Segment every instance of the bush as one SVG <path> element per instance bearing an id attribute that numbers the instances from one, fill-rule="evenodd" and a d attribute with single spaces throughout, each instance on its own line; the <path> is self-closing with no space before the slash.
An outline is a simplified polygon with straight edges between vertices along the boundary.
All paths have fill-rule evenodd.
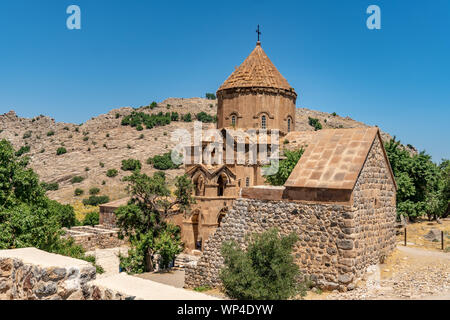
<path id="1" fill-rule="evenodd" d="M 172 162 L 171 155 L 171 151 L 167 153 L 162 155 L 157 155 L 152 158 L 147 159 L 147 164 L 152 164 L 155 169 L 162 170 L 177 169 L 181 166 Z"/>
<path id="2" fill-rule="evenodd" d="M 261 234 L 254 234 L 247 239 L 248 245 L 247 250 L 243 251 L 237 243 L 233 242 L 228 242 L 223 245 L 221 251 L 224 258 L 224 268 L 221 270 L 220 275 L 225 291 L 231 298 L 242 300 L 284 300 L 295 297 L 299 294 L 306 295 L 306 284 L 300 281 L 300 273 L 299 268 L 294 262 L 292 251 L 295 244 L 298 240 L 297 236 L 293 233 L 288 236 L 278 237 L 278 229 L 271 229 Z"/>
<path id="3" fill-rule="evenodd" d="M 118 175 L 118 171 L 115 169 L 110 169 L 106 172 L 106 176 L 112 178 L 117 176 Z"/>
<path id="4" fill-rule="evenodd" d="M 14 154 L 18 157 L 22 156 L 24 154 L 29 152 L 30 150 L 30 146 L 23 146 Z"/>
<path id="5" fill-rule="evenodd" d="M 94 187 L 90 189 L 89 192 L 90 195 L 96 195 L 100 193 L 100 189 L 96 187 Z"/>
<path id="6" fill-rule="evenodd" d="M 141 163 L 139 160 L 133 159 L 128 159 L 126 160 L 122 160 L 122 164 L 121 169 L 124 171 L 131 171 L 140 170 L 142 167 Z"/>
<path id="7" fill-rule="evenodd" d="M 186 122 L 192 122 L 192 118 L 190 113 L 186 113 L 188 114 L 185 114 L 182 118 L 183 121 Z"/>
<path id="8" fill-rule="evenodd" d="M 57 150 L 56 154 L 59 155 L 61 155 L 67 153 L 67 152 L 66 148 L 62 147 L 59 147 Z"/>
<path id="9" fill-rule="evenodd" d="M 76 188 L 74 192 L 75 197 L 76 196 L 80 196 L 84 194 L 84 190 L 80 189 L 81 188 Z"/>
<path id="10" fill-rule="evenodd" d="M 138 131 L 143 130 L 143 124 L 147 129 L 151 129 L 154 127 L 159 126 L 163 126 L 167 125 L 171 123 L 171 113 L 169 112 L 163 114 L 163 112 L 159 112 L 158 114 L 149 114 L 142 112 L 133 111 L 130 115 L 124 117 L 120 123 L 124 126 L 129 126 L 136 127 Z"/>
<path id="11" fill-rule="evenodd" d="M 56 133 L 52 130 L 47 132 L 47 136 L 52 136 Z"/>
<path id="12" fill-rule="evenodd" d="M 321 130 L 322 129 L 322 125 L 319 120 L 320 119 L 308 117 L 309 121 L 309 126 L 310 124 L 313 128 L 314 126 L 315 131 Z"/>
<path id="13" fill-rule="evenodd" d="M 171 121 L 178 121 L 179 119 L 179 114 L 176 112 L 172 112 L 171 115 Z"/>
<path id="14" fill-rule="evenodd" d="M 80 182 L 84 181 L 84 177 L 79 176 L 75 176 L 71 179 L 71 183 L 73 184 L 78 183 L 82 183 Z"/>
<path id="15" fill-rule="evenodd" d="M 92 195 L 94 196 L 90 196 L 88 199 L 84 199 L 83 202 L 84 205 L 97 206 L 102 204 L 107 203 L 110 201 L 108 196 L 98 196 Z"/>
<path id="16" fill-rule="evenodd" d="M 55 191 L 59 189 L 59 184 L 55 182 L 56 183 L 48 183 L 48 184 L 44 182 L 43 181 L 42 186 L 46 191 Z"/>
<path id="17" fill-rule="evenodd" d="M 197 120 L 202 122 L 205 123 L 211 123 L 215 121 L 214 117 L 204 112 L 201 112 L 196 115 Z"/>
<path id="18" fill-rule="evenodd" d="M 32 131 L 28 131 L 24 133 L 23 138 L 23 139 L 27 139 L 31 137 L 32 135 Z"/>
<path id="19" fill-rule="evenodd" d="M 95 211 L 94 211 L 86 214 L 85 218 L 83 219 L 82 224 L 84 226 L 95 226 L 99 224 L 99 212 Z"/>

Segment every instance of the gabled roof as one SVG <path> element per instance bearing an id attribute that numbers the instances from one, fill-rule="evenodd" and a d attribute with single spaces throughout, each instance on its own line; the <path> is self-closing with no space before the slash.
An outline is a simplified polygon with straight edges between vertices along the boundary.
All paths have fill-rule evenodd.
<path id="1" fill-rule="evenodd" d="M 285 184 L 286 187 L 315 188 L 352 190 L 354 187 L 368 155 L 375 138 L 379 138 L 382 145 L 380 133 L 377 127 L 369 128 L 333 129 L 327 129 L 314 132 L 291 132 L 285 138 L 292 143 L 298 148 L 304 145 L 305 151 L 301 158 L 292 172 Z M 386 163 L 390 171 L 391 177 L 395 186 L 395 180 L 387 157 L 383 146 L 382 147 Z"/>
<path id="2" fill-rule="evenodd" d="M 256 47 L 247 58 L 229 77 L 217 91 L 233 88 L 262 87 L 282 89 L 289 91 L 295 92 L 284 77 L 280 73 L 270 60 L 259 44 Z"/>

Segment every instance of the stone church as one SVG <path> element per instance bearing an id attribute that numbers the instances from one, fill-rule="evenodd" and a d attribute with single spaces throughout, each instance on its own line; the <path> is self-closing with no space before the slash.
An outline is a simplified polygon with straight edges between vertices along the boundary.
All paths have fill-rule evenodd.
<path id="1" fill-rule="evenodd" d="M 284 186 L 275 187 L 267 185 L 262 169 L 268 162 L 259 161 L 253 162 L 224 161 L 220 164 L 202 161 L 185 165 L 186 174 L 191 178 L 194 185 L 196 202 L 189 216 L 178 215 L 171 218 L 173 222 L 181 227 L 181 237 L 185 244 L 186 253 L 202 251 L 202 255 L 195 268 L 188 268 L 186 272 L 186 287 L 205 285 L 214 286 L 220 285 L 219 272 L 224 262 L 219 250 L 224 241 L 234 240 L 245 246 L 245 235 L 277 227 L 285 234 L 295 232 L 300 239 L 295 248 L 295 259 L 302 271 L 324 288 L 346 290 L 352 288 L 356 280 L 363 275 L 367 267 L 376 264 L 390 253 L 395 246 L 396 183 L 381 138 L 378 128 L 327 129 L 316 131 L 295 131 L 295 117 L 297 94 L 269 59 L 258 40 L 256 47 L 245 60 L 229 77 L 218 90 L 217 128 L 224 139 L 230 132 L 240 131 L 250 133 L 243 142 L 246 159 L 252 152 L 252 145 L 268 144 L 267 140 L 260 139 L 261 133 L 266 133 L 271 140 L 275 131 L 279 141 L 270 141 L 284 149 L 298 150 L 302 147 L 305 151 Z M 214 139 L 203 139 L 199 145 L 188 146 L 191 151 L 198 150 L 200 154 L 214 143 Z M 101 220 L 109 218 L 116 207 L 105 205 L 101 212 Z M 221 150 L 215 150 L 222 159 L 227 150 L 236 151 L 236 146 L 227 142 Z"/>
<path id="2" fill-rule="evenodd" d="M 194 207 L 192 216 L 182 222 L 182 236 L 188 249 L 202 250 L 203 254 L 195 268 L 188 269 L 186 275 L 186 287 L 205 285 L 214 286 L 220 285 L 219 272 L 223 262 L 220 252 L 223 241 L 234 240 L 245 246 L 244 238 L 247 234 L 277 227 L 285 234 L 295 232 L 300 239 L 295 248 L 295 259 L 302 271 L 324 288 L 344 290 L 351 289 L 369 266 L 376 264 L 387 256 L 395 246 L 396 184 L 381 138 L 378 128 L 329 129 L 303 132 L 295 130 L 295 115 L 297 94 L 268 58 L 258 40 L 256 47 L 242 64 L 231 75 L 217 91 L 218 104 L 217 127 L 223 135 L 232 130 L 252 131 L 257 136 L 262 132 L 279 131 L 279 145 L 292 150 L 305 149 L 304 153 L 284 185 L 277 187 L 266 185 L 262 170 L 264 163 L 227 163 L 219 165 L 200 163 L 186 166 L 186 172 L 194 183 L 197 203 Z M 202 141 L 202 146 L 190 146 L 204 150 L 212 141 Z M 250 142 L 245 140 L 246 156 L 250 151 Z M 225 149 L 235 146 L 225 145 Z"/>

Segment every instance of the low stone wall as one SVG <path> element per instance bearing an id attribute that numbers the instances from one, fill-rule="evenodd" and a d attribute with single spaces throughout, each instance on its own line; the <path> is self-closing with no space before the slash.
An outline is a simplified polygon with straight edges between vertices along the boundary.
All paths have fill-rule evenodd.
<path id="1" fill-rule="evenodd" d="M 108 299 L 124 299 L 128 296 L 116 292 L 89 284 L 96 278 L 96 269 L 90 263 L 72 258 L 49 253 L 33 248 L 0 250 L 0 300 L 85 300 Z"/>
<path id="2" fill-rule="evenodd" d="M 116 274 L 96 279 L 96 269 L 89 263 L 85 261 L 50 253 L 34 248 L 25 248 L 23 249 L 0 250 L 0 300 L 139 300 L 215 300 L 216 298 L 200 293 L 186 290 L 128 275 L 124 273 Z"/>
<path id="3" fill-rule="evenodd" d="M 70 229 L 66 229 L 66 237 L 70 237 L 74 239 L 75 243 L 80 245 L 87 251 L 91 251 L 97 249 L 103 249 L 119 247 L 127 244 L 127 242 L 124 238 L 123 240 L 118 238 L 118 228 L 109 228 L 105 226 L 99 225 L 94 227 L 88 226 L 73 227 Z"/>
<path id="4" fill-rule="evenodd" d="M 374 263 L 378 256 L 379 252 L 389 252 L 391 242 L 381 238 L 375 239 L 370 238 L 378 235 L 371 234 L 364 240 L 388 245 L 387 249 L 360 253 L 361 244 L 355 240 L 359 229 L 355 227 L 355 208 L 349 205 L 279 201 L 271 201 L 248 199 L 238 199 L 231 210 L 223 220 L 221 225 L 205 244 L 203 255 L 195 268 L 187 268 L 185 286 L 190 288 L 205 285 L 215 287 L 220 286 L 219 272 L 223 265 L 223 258 L 220 251 L 223 242 L 234 240 L 245 248 L 244 237 L 250 233 L 260 233 L 272 227 L 277 227 L 282 234 L 297 233 L 299 240 L 294 248 L 295 262 L 299 265 L 302 272 L 310 277 L 320 287 L 331 290 L 336 289 L 343 291 L 353 288 L 356 281 L 368 266 L 363 264 L 367 262 Z M 363 259 L 355 253 L 371 255 Z M 391 233 L 387 232 L 385 236 L 390 237 Z"/>

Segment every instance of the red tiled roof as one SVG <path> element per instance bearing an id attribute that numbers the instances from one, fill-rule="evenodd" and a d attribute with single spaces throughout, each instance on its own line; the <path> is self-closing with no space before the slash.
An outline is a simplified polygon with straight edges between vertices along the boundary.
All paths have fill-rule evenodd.
<path id="1" fill-rule="evenodd" d="M 286 187 L 296 187 L 338 189 L 352 190 L 354 186 L 375 138 L 379 133 L 379 129 L 375 127 L 370 128 L 332 129 L 321 130 L 314 132 L 291 132 L 286 137 L 289 142 L 297 147 L 305 146 L 305 151 L 301 158 L 292 172 L 285 184 Z M 393 179 L 392 171 L 391 175 Z"/>

